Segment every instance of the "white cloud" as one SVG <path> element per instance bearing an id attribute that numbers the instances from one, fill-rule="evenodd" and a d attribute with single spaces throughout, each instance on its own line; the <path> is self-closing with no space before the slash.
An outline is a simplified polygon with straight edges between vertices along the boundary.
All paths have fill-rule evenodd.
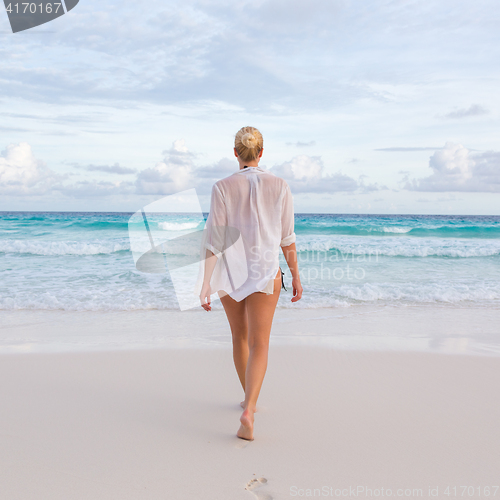
<path id="1" fill-rule="evenodd" d="M 41 160 L 36 159 L 30 145 L 24 141 L 18 144 L 10 144 L 0 155 L 0 193 L 4 195 L 40 195 L 49 191 L 66 177 L 57 174 L 49 169 Z"/>
<path id="2" fill-rule="evenodd" d="M 176 140 L 170 149 L 163 152 L 164 156 L 163 161 L 157 163 L 154 167 L 143 170 L 138 174 L 136 182 L 137 193 L 142 194 L 150 194 L 163 195 L 172 194 L 192 187 L 193 175 L 194 168 L 193 159 L 194 155 L 187 148 L 184 140 Z"/>
<path id="3" fill-rule="evenodd" d="M 489 111 L 483 107 L 477 104 L 473 104 L 468 108 L 464 108 L 455 110 L 444 115 L 445 118 L 456 119 L 466 118 L 466 117 L 482 115 L 487 114 Z"/>
<path id="4" fill-rule="evenodd" d="M 363 192 L 380 189 L 375 185 L 370 185 L 366 186 L 363 181 L 364 176 L 358 181 L 351 177 L 340 172 L 333 174 L 326 174 L 323 162 L 320 156 L 297 155 L 288 162 L 275 166 L 270 170 L 277 175 L 284 178 L 288 183 L 293 193 L 331 193 L 343 191 L 355 191 L 359 189 Z"/>
<path id="5" fill-rule="evenodd" d="M 81 181 L 71 184 L 65 184 L 64 181 L 68 179 L 69 175 L 61 175 L 48 168 L 45 163 L 34 156 L 31 146 L 25 142 L 17 144 L 10 144 L 0 155 L 0 194 L 7 196 L 45 196 L 59 193 L 69 197 L 80 198 L 121 194 L 129 194 L 134 192 L 134 185 L 130 182 L 116 182 L 89 180 Z"/>
<path id="6" fill-rule="evenodd" d="M 447 142 L 443 148 L 437 151 L 430 157 L 429 166 L 433 172 L 429 177 L 410 180 L 407 174 L 403 180 L 405 189 L 420 191 L 430 191 L 443 192 L 447 191 L 480 192 L 500 192 L 500 152 L 490 151 L 482 153 L 473 153 L 462 145 L 451 142 Z"/>
<path id="7" fill-rule="evenodd" d="M 237 167 L 236 161 L 225 158 L 212 165 L 199 167 L 195 166 L 194 161 L 195 155 L 188 149 L 183 139 L 174 141 L 171 148 L 163 152 L 164 156 L 163 161 L 157 163 L 154 167 L 143 170 L 138 174 L 135 184 L 137 194 L 144 194 L 167 195 L 195 187 L 200 194 L 206 194 L 210 192 L 212 184 L 217 180 L 233 173 Z"/>
<path id="8" fill-rule="evenodd" d="M 77 164 L 75 167 L 84 169 L 88 171 L 99 171 L 107 173 L 117 174 L 120 175 L 124 175 L 136 173 L 136 170 L 131 168 L 120 166 L 117 162 L 113 165 L 95 165 L 91 164 L 80 168 Z"/>
<path id="9" fill-rule="evenodd" d="M 202 167 L 197 167 L 194 172 L 195 175 L 198 181 L 198 188 L 202 191 L 207 191 L 206 185 L 210 181 L 214 182 L 235 172 L 238 167 L 235 159 L 231 160 L 227 158 L 223 158 L 213 165 Z M 212 186 L 208 186 L 208 192 L 209 192 Z"/>

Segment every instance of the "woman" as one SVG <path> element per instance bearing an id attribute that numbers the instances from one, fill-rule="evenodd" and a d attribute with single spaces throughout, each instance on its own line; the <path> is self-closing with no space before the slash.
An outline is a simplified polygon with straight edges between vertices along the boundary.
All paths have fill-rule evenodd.
<path id="1" fill-rule="evenodd" d="M 296 254 L 292 195 L 286 181 L 257 166 L 263 154 L 263 139 L 261 133 L 254 127 L 244 127 L 236 133 L 234 152 L 239 164 L 239 171 L 215 183 L 212 189 L 210 213 L 206 225 L 206 239 L 202 250 L 206 252 L 200 298 L 202 307 L 207 311 L 211 311 L 210 300 L 211 293 L 218 291 L 231 328 L 233 345 L 233 360 L 246 397 L 241 404 L 244 410 L 240 418 L 239 438 L 253 440 L 254 415 L 257 401 L 267 367 L 269 340 L 272 322 L 282 283 L 282 272 L 279 266 L 279 247 L 281 247 L 292 275 L 293 302 L 300 300 L 302 293 Z M 228 245 L 228 231 L 235 235 Z M 236 240 L 243 242 L 239 250 Z"/>

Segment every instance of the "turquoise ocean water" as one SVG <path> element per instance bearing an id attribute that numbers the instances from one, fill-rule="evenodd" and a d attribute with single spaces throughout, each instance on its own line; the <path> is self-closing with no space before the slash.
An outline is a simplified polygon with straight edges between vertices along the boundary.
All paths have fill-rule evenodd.
<path id="1" fill-rule="evenodd" d="M 293 307 L 310 308 L 326 307 L 331 308 L 356 307 L 360 305 L 431 305 L 471 307 L 500 307 L 500 216 L 350 215 L 320 214 L 295 214 L 295 226 L 302 280 L 305 291 L 303 300 Z M 146 274 L 136 270 L 130 249 L 128 230 L 129 213 L 82 213 L 2 212 L 0 218 L 0 310 L 56 310 L 77 311 L 176 310 L 178 305 L 169 274 Z M 153 229 L 173 238 L 202 228 L 196 217 L 189 214 L 167 214 L 150 223 Z M 286 293 L 281 297 L 278 308 L 292 307 Z M 291 285 L 288 271 L 285 275 L 285 284 Z M 173 260 L 182 256 L 171 255 Z"/>

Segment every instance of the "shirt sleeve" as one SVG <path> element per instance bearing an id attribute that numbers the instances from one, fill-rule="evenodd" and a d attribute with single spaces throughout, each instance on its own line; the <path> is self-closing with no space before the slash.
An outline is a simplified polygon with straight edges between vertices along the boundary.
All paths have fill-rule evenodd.
<path id="1" fill-rule="evenodd" d="M 290 189 L 288 185 L 286 185 L 286 189 L 283 197 L 282 206 L 281 224 L 282 230 L 280 246 L 285 247 L 290 245 L 296 241 L 296 236 L 294 230 L 294 219 L 293 200 L 292 195 Z"/>
<path id="2" fill-rule="evenodd" d="M 223 196 L 217 184 L 214 184 L 212 188 L 210 210 L 205 227 L 206 233 L 204 247 L 212 252 L 219 258 L 224 248 L 225 236 L 225 232 L 227 224 L 227 216 L 226 207 Z"/>

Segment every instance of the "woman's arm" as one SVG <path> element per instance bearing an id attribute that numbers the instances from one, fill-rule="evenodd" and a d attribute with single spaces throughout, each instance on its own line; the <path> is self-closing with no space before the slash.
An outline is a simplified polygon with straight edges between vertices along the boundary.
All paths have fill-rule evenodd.
<path id="1" fill-rule="evenodd" d="M 211 311 L 210 300 L 210 296 L 212 292 L 210 285 L 211 278 L 219 255 L 223 250 L 227 220 L 226 208 L 222 194 L 216 183 L 212 188 L 210 211 L 205 228 L 206 233 L 205 250 L 205 254 L 202 253 L 202 260 L 204 257 L 204 263 L 203 283 L 200 295 L 200 302 L 202 307 L 207 311 Z M 217 255 L 213 251 L 217 252 Z"/>
<path id="2" fill-rule="evenodd" d="M 211 311 L 211 302 L 210 298 L 211 294 L 210 282 L 213 271 L 217 262 L 217 258 L 214 253 L 207 249 L 206 252 L 205 264 L 204 275 L 203 283 L 200 295 L 201 306 L 207 311 Z"/>
<path id="3" fill-rule="evenodd" d="M 296 247 L 295 242 L 282 248 L 283 253 L 288 266 L 292 275 L 292 280 L 293 296 L 291 300 L 293 303 L 301 299 L 303 289 L 301 285 L 298 266 L 297 257 Z"/>
<path id="4" fill-rule="evenodd" d="M 282 230 L 281 241 L 280 245 L 287 263 L 292 275 L 292 280 L 293 296 L 291 300 L 293 302 L 300 300 L 302 295 L 302 288 L 300 280 L 297 258 L 296 246 L 295 244 L 296 236 L 294 230 L 294 221 L 293 198 L 289 186 L 286 185 L 283 198 L 282 211 L 282 222 L 281 220 Z"/>

